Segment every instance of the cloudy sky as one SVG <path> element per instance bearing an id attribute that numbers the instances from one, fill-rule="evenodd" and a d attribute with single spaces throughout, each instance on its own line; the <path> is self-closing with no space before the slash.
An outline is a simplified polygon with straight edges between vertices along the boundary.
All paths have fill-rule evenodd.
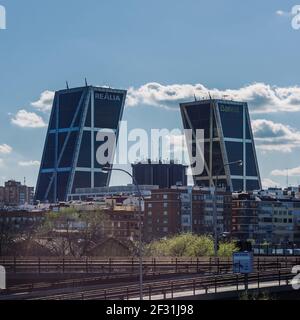
<path id="1" fill-rule="evenodd" d="M 261 173 L 265 186 L 286 186 L 288 172 L 290 185 L 300 184 L 300 71 L 299 63 L 300 31 L 292 28 L 292 9 L 296 2 L 287 0 L 258 1 L 218 0 L 153 1 L 137 0 L 96 0 L 76 1 L 0 0 L 0 4 L 7 8 L 7 30 L 0 30 L 0 184 L 10 177 L 22 181 L 25 176 L 28 184 L 35 185 L 54 91 L 64 88 L 66 79 L 71 86 L 82 86 L 86 76 L 89 83 L 95 85 L 107 85 L 128 90 L 128 97 L 124 117 L 130 128 L 182 128 L 178 103 L 199 97 L 206 97 L 209 90 L 213 97 L 230 97 L 248 102 L 251 115 Z M 112 185 L 130 182 L 124 176 L 113 175 Z"/>

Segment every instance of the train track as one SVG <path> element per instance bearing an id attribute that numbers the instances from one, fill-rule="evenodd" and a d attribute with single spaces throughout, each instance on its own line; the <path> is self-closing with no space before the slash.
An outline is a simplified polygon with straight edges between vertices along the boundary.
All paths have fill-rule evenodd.
<path id="1" fill-rule="evenodd" d="M 172 298 L 177 293 L 192 291 L 195 295 L 198 290 L 205 290 L 206 294 L 210 291 L 217 292 L 218 288 L 227 287 L 237 287 L 244 285 L 244 278 L 240 275 L 228 274 L 226 275 L 204 276 L 177 280 L 157 281 L 146 283 L 143 288 L 144 296 L 150 300 L 156 296 L 161 296 L 165 298 L 168 296 Z M 125 300 L 136 299 L 139 295 L 139 286 L 134 284 L 107 289 L 83 289 L 73 293 L 42 296 L 31 300 Z M 254 283 L 273 282 L 278 281 L 278 285 L 287 284 L 288 285 L 293 276 L 290 269 L 283 269 L 278 272 L 270 271 L 265 271 L 257 273 L 253 273 L 249 275 L 248 280 L 249 284 Z"/>
<path id="2" fill-rule="evenodd" d="M 109 288 L 112 284 L 119 283 L 131 283 L 139 280 L 139 273 L 133 273 L 129 274 L 116 274 L 106 275 L 94 277 L 93 276 L 77 278 L 66 279 L 53 281 L 44 281 L 28 283 L 17 284 L 9 285 L 7 289 L 3 291 L 3 295 L 9 295 L 13 294 L 26 292 L 30 293 L 37 291 L 43 291 L 56 289 L 63 288 L 75 288 L 94 285 L 105 285 Z M 176 273 L 172 270 L 161 273 L 144 273 L 144 280 L 153 280 L 170 278 L 188 275 L 184 273 Z"/>
<path id="3" fill-rule="evenodd" d="M 19 293 L 31 293 L 58 289 L 71 288 L 75 290 L 81 287 L 86 287 L 98 285 L 102 286 L 106 284 L 110 286 L 116 283 L 125 283 L 129 284 L 138 280 L 138 261 L 134 259 L 71 259 L 6 259 L 1 261 L 8 270 L 8 274 L 11 279 L 7 290 L 2 294 L 7 296 Z M 218 259 L 210 258 L 186 259 L 182 258 L 162 259 L 148 259 L 143 260 L 144 280 L 153 280 L 151 281 L 163 280 L 183 276 L 204 276 L 207 278 L 220 275 L 222 279 L 226 279 L 232 270 L 232 263 L 231 259 Z M 300 264 L 300 257 L 256 257 L 254 260 L 254 271 L 257 273 L 265 272 L 270 272 L 274 273 L 283 270 L 291 270 L 293 266 Z M 25 271 L 32 273 L 35 278 L 36 268 L 38 268 L 41 277 L 50 273 L 57 274 L 57 279 L 39 281 L 38 278 L 30 283 L 13 283 L 14 278 L 14 274 Z M 29 275 L 25 272 L 24 276 L 25 280 Z M 58 278 L 59 273 L 63 279 Z M 19 272 L 14 269 L 17 266 Z M 104 290 L 102 295 L 106 296 Z M 69 275 L 70 270 L 73 275 Z"/>

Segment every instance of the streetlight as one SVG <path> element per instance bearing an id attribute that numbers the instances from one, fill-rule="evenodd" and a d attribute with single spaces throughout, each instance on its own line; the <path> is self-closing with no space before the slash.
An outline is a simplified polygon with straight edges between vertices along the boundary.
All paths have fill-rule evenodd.
<path id="1" fill-rule="evenodd" d="M 217 257 L 218 245 L 218 237 L 217 218 L 217 195 L 218 179 L 221 172 L 226 166 L 234 165 L 235 164 L 239 166 L 243 166 L 243 161 L 241 160 L 237 160 L 239 161 L 230 162 L 225 164 L 221 167 L 217 173 L 216 178 L 215 186 L 214 190 L 213 205 L 213 214 L 214 234 L 214 253 L 215 257 Z"/>
<path id="2" fill-rule="evenodd" d="M 129 172 L 123 169 L 106 167 L 103 167 L 102 170 L 105 174 L 109 171 L 117 171 L 125 173 L 131 177 L 134 184 L 135 185 L 139 195 L 139 284 L 140 300 L 143 300 L 143 270 L 142 249 L 142 209 L 141 202 L 143 198 L 140 188 L 136 180 L 133 175 Z"/>

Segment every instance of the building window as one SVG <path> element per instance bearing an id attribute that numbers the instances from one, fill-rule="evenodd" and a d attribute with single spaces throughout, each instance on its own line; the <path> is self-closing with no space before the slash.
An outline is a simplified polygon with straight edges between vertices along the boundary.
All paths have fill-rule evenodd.
<path id="1" fill-rule="evenodd" d="M 163 197 L 164 200 L 167 200 L 168 199 L 168 195 L 164 194 Z"/>
<path id="2" fill-rule="evenodd" d="M 152 208 L 152 203 L 149 203 L 148 206 L 148 208 Z"/>
<path id="3" fill-rule="evenodd" d="M 148 216 L 152 216 L 152 211 L 148 211 Z"/>
<path id="4" fill-rule="evenodd" d="M 163 205 L 164 208 L 167 208 L 168 207 L 168 203 L 165 202 Z"/>
<path id="5" fill-rule="evenodd" d="M 164 211 L 163 214 L 164 216 L 168 216 L 168 211 Z"/>

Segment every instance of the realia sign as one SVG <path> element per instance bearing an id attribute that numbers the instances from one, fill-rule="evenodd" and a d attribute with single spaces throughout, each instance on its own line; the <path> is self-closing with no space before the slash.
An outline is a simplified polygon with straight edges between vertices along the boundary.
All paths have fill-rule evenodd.
<path id="1" fill-rule="evenodd" d="M 121 99 L 119 95 L 103 92 L 95 92 L 95 99 L 101 100 L 116 101 L 121 101 Z"/>

